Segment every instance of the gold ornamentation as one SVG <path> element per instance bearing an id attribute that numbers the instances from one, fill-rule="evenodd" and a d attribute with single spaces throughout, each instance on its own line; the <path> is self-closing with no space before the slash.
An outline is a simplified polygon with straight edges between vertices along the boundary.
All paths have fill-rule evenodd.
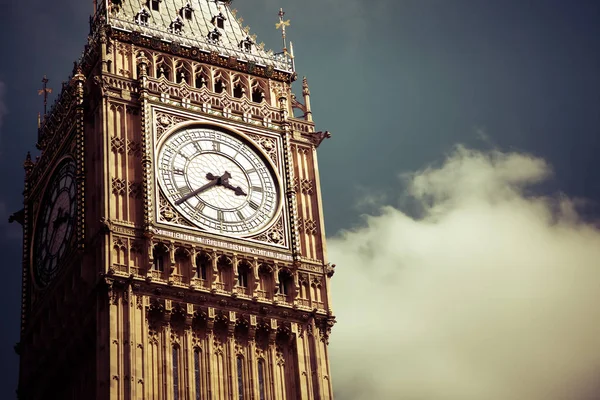
<path id="1" fill-rule="evenodd" d="M 253 134 L 249 135 L 264 151 L 274 163 L 276 166 L 278 163 L 277 152 L 277 148 L 275 139 L 270 138 Z"/>
<path id="2" fill-rule="evenodd" d="M 285 241 L 283 225 L 283 217 L 280 217 L 279 221 L 275 224 L 267 231 L 259 235 L 252 237 L 253 239 L 265 242 L 271 244 L 273 244 L 281 246 L 285 246 Z"/>
<path id="3" fill-rule="evenodd" d="M 164 113 L 156 113 L 156 119 L 157 139 L 160 139 L 165 132 L 175 125 L 180 123 L 186 121 L 185 119 L 168 114 Z"/>
<path id="4" fill-rule="evenodd" d="M 316 221 L 309 219 L 308 219 L 304 221 L 304 231 L 309 235 L 316 235 L 317 231 L 317 225 Z"/>
<path id="5" fill-rule="evenodd" d="M 159 220 L 184 226 L 193 227 L 193 225 L 183 218 L 170 204 L 164 197 L 161 192 L 159 195 Z"/>
<path id="6" fill-rule="evenodd" d="M 117 137 L 112 137 L 111 140 L 111 150 L 116 153 L 121 154 L 125 153 L 125 140 L 121 138 Z"/>
<path id="7" fill-rule="evenodd" d="M 302 193 L 309 195 L 312 195 L 314 192 L 314 183 L 312 180 L 306 179 L 302 179 L 301 184 L 301 189 Z"/>
<path id="8" fill-rule="evenodd" d="M 127 139 L 127 145 L 128 155 L 140 156 L 141 154 L 141 144 L 138 142 Z"/>
<path id="9" fill-rule="evenodd" d="M 127 191 L 127 184 L 125 180 L 124 179 L 116 178 L 112 178 L 112 191 L 115 195 L 119 195 L 124 196 Z"/>
<path id="10" fill-rule="evenodd" d="M 142 194 L 142 184 L 137 182 L 129 182 L 128 187 L 128 191 L 129 197 L 136 198 L 141 198 Z"/>

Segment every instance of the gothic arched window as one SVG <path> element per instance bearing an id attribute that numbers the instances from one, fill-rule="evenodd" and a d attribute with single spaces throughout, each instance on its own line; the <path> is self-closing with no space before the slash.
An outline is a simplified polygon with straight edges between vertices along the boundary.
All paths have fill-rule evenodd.
<path id="1" fill-rule="evenodd" d="M 263 359 L 259 359 L 258 364 L 258 372 L 259 394 L 259 400 L 264 400 L 266 399 L 265 390 L 265 363 Z"/>
<path id="2" fill-rule="evenodd" d="M 279 276 L 278 274 L 279 282 L 279 293 L 283 295 L 287 295 L 291 294 L 292 278 L 289 272 L 284 270 L 280 271 L 279 272 Z"/>
<path id="3" fill-rule="evenodd" d="M 180 386 L 179 381 L 180 380 L 179 375 L 179 350 L 177 346 L 173 346 L 172 351 L 172 363 L 173 391 L 173 400 L 180 400 L 179 391 L 180 393 L 179 386 Z"/>
<path id="4" fill-rule="evenodd" d="M 161 247 L 156 247 L 153 251 L 153 269 L 162 272 L 164 272 L 165 258 L 167 255 L 165 250 Z"/>
<path id="5" fill-rule="evenodd" d="M 195 384 L 196 400 L 200 400 L 201 398 L 201 351 L 198 347 L 194 351 L 194 376 Z"/>
<path id="6" fill-rule="evenodd" d="M 205 253 L 198 255 L 196 258 L 196 278 L 201 278 L 199 279 L 206 280 L 207 278 L 207 273 L 208 269 L 210 266 L 210 259 Z"/>
<path id="7" fill-rule="evenodd" d="M 234 97 L 238 98 L 242 98 L 244 93 L 244 89 L 241 84 L 237 83 L 234 87 L 233 93 Z"/>
<path id="8" fill-rule="evenodd" d="M 245 288 L 249 287 L 248 286 L 248 280 L 249 270 L 248 266 L 244 263 L 240 263 L 238 266 L 238 286 Z"/>
<path id="9" fill-rule="evenodd" d="M 237 379 L 239 400 L 243 400 L 244 398 L 244 381 L 243 377 L 244 373 L 243 368 L 243 360 L 242 356 L 237 355 Z"/>

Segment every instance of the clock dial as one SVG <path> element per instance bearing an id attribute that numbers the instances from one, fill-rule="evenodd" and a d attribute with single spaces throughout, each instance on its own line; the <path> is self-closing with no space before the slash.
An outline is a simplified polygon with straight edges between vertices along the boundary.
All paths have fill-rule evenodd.
<path id="1" fill-rule="evenodd" d="M 40 287 L 46 287 L 58 272 L 61 265 L 61 261 L 67 250 L 74 230 L 76 185 L 75 176 L 75 165 L 71 162 L 65 162 L 57 169 L 48 186 L 39 210 L 34 241 L 34 268 L 35 280 Z"/>
<path id="2" fill-rule="evenodd" d="M 185 217 L 196 225 L 209 231 L 232 235 L 245 235 L 254 233 L 263 229 L 270 223 L 279 207 L 279 189 L 272 169 L 252 146 L 227 132 L 207 127 L 194 127 L 181 130 L 171 135 L 162 143 L 158 155 L 158 180 L 163 192 L 174 207 Z"/>

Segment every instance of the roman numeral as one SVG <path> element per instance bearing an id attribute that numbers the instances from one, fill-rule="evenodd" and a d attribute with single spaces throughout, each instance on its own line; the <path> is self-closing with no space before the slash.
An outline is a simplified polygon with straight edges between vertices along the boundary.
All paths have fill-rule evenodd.
<path id="1" fill-rule="evenodd" d="M 253 168 L 251 169 L 246 170 L 247 175 L 248 174 L 251 174 L 257 172 L 256 169 Z"/>
<path id="2" fill-rule="evenodd" d="M 175 169 L 174 168 L 173 173 L 179 175 L 184 175 L 184 173 L 183 169 Z"/>
<path id="3" fill-rule="evenodd" d="M 244 215 L 243 214 L 239 209 L 236 213 L 238 218 L 239 218 L 240 221 L 244 221 L 245 219 Z"/>
<path id="4" fill-rule="evenodd" d="M 260 206 L 254 202 L 252 201 L 250 201 L 249 204 L 252 209 L 257 210 L 261 207 Z"/>
<path id="5" fill-rule="evenodd" d="M 259 193 L 262 193 L 263 192 L 263 188 L 259 186 L 252 186 L 252 191 Z"/>
<path id="6" fill-rule="evenodd" d="M 177 187 L 177 190 L 180 195 L 184 196 L 190 193 L 191 191 L 191 189 L 187 186 L 183 186 L 181 187 Z"/>
<path id="7" fill-rule="evenodd" d="M 213 143 L 213 150 L 218 151 L 220 151 L 220 142 L 215 141 L 211 142 Z"/>
<path id="8" fill-rule="evenodd" d="M 224 215 L 222 210 L 217 210 L 217 217 L 218 219 L 221 223 L 224 222 Z"/>

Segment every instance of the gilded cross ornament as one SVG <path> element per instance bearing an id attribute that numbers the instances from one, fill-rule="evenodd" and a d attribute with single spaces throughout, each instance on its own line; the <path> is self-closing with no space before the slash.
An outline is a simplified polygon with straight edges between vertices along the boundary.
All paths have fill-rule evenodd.
<path id="1" fill-rule="evenodd" d="M 44 97 L 44 116 L 46 116 L 47 112 L 47 103 L 48 95 L 52 93 L 52 89 L 47 86 L 49 80 L 45 74 L 42 80 L 43 86 L 43 88 L 38 90 L 38 95 L 43 95 Z"/>
<path id="2" fill-rule="evenodd" d="M 285 27 L 290 26 L 290 20 L 284 20 L 283 18 L 285 14 L 285 13 L 282 8 L 281 8 L 278 14 L 279 16 L 279 21 L 276 25 L 276 29 L 281 29 L 282 31 L 283 50 L 287 55 L 286 35 L 286 31 Z"/>

